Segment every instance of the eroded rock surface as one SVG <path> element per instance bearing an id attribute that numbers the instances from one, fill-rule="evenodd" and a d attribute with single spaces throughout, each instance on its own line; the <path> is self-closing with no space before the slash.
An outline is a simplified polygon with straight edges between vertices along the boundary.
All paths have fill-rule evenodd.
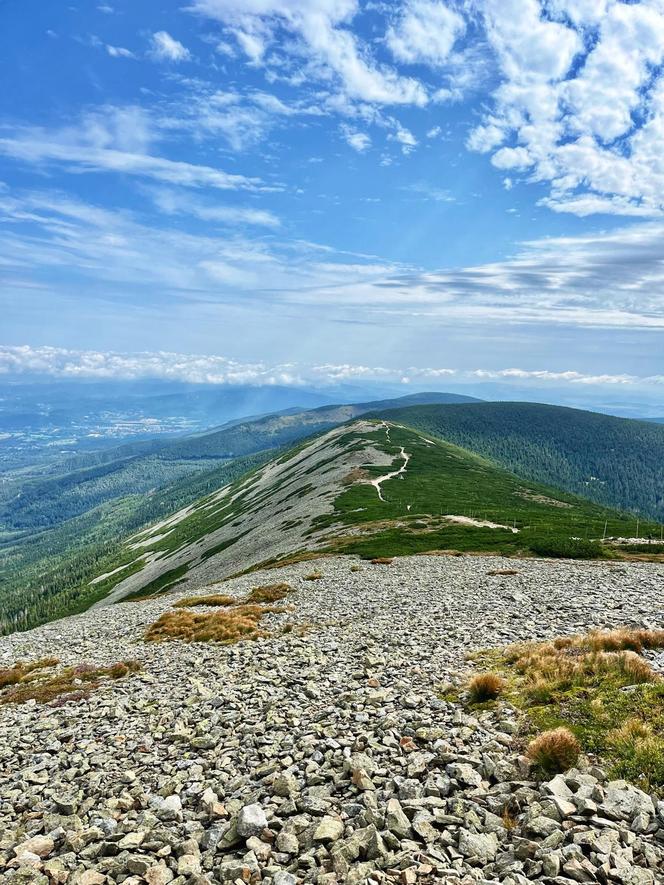
<path id="1" fill-rule="evenodd" d="M 415 557 L 376 567 L 351 559 L 324 559 L 316 564 L 323 578 L 306 582 L 311 562 L 224 582 L 222 591 L 241 596 L 256 584 L 287 580 L 295 590 L 292 612 L 268 616 L 269 638 L 229 646 L 143 643 L 143 630 L 181 595 L 108 607 L 0 640 L 0 666 L 53 654 L 66 663 L 110 664 L 119 659 L 140 659 L 144 672 L 103 686 L 88 698 L 54 705 L 0 706 L 0 882 L 42 885 L 210 885 L 221 881 L 281 885 L 378 882 L 451 883 L 658 885 L 664 881 L 664 804 L 590 765 L 540 784 L 533 779 L 522 751 L 516 714 L 505 706 L 471 716 L 440 698 L 440 687 L 464 670 L 464 653 L 474 648 L 622 624 L 661 626 L 664 569 L 659 565 L 513 561 L 475 557 Z M 518 575 L 487 575 L 488 570 L 516 567 Z M 286 624 L 309 626 L 307 632 L 282 632 Z"/>

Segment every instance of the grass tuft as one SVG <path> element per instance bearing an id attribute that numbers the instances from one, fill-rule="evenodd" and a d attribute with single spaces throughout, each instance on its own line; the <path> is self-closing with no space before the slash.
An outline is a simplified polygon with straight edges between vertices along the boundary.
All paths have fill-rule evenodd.
<path id="1" fill-rule="evenodd" d="M 276 602 L 286 598 L 289 594 L 293 592 L 289 584 L 285 583 L 276 583 L 272 584 L 256 587 L 251 590 L 247 598 L 247 603 L 253 604 L 270 603 Z"/>
<path id="2" fill-rule="evenodd" d="M 529 744 L 527 750 L 527 755 L 541 771 L 548 775 L 565 772 L 575 765 L 578 760 L 581 750 L 579 742 L 575 736 L 568 728 L 560 727 L 542 733 Z"/>
<path id="3" fill-rule="evenodd" d="M 393 561 L 393 557 L 384 557 L 375 557 L 371 559 L 371 564 L 376 565 L 390 565 Z"/>
<path id="4" fill-rule="evenodd" d="M 57 658 L 51 657 L 27 663 L 25 662 L 19 662 L 10 668 L 0 669 L 0 689 L 10 686 L 18 684 L 32 678 L 36 678 L 41 670 L 51 668 L 58 665 L 59 661 Z"/>
<path id="5" fill-rule="evenodd" d="M 495 673 L 488 672 L 476 675 L 471 680 L 468 686 L 468 689 L 471 702 L 476 703 L 482 703 L 487 701 L 494 700 L 504 691 L 505 683 L 502 677 Z"/>
<path id="6" fill-rule="evenodd" d="M 286 608 L 274 606 L 262 607 L 258 605 L 244 604 L 229 609 L 203 613 L 197 613 L 184 609 L 166 612 L 148 628 L 145 634 L 145 640 L 149 642 L 180 640 L 187 642 L 217 642 L 225 644 L 231 644 L 245 639 L 254 640 L 266 635 L 259 625 L 265 614 L 284 612 Z"/>
<path id="7" fill-rule="evenodd" d="M 323 573 L 318 570 L 316 570 L 306 575 L 303 579 L 307 581 L 314 581 L 319 580 L 323 578 Z"/>
<path id="8" fill-rule="evenodd" d="M 133 660 L 121 661 L 107 667 L 101 667 L 86 663 L 67 667 L 57 672 L 52 672 L 59 662 L 54 658 L 47 658 L 29 665 L 17 664 L 11 670 L 15 673 L 20 670 L 24 674 L 15 682 L 5 681 L 2 685 L 11 687 L 0 696 L 0 704 L 22 704 L 34 699 L 37 703 L 48 703 L 57 700 L 64 701 L 87 697 L 105 678 L 119 679 L 142 670 L 141 664 Z"/>
<path id="9" fill-rule="evenodd" d="M 608 767 L 612 776 L 628 779 L 644 789 L 664 795 L 664 680 L 641 653 L 664 648 L 664 631 L 624 627 L 610 630 L 593 630 L 585 634 L 561 637 L 547 642 L 531 642 L 478 656 L 484 667 L 493 667 L 506 681 L 505 697 L 509 702 L 526 711 L 536 730 L 548 732 L 563 727 L 573 732 L 584 751 L 599 757 Z"/>
<path id="10" fill-rule="evenodd" d="M 174 608 L 184 608 L 200 606 L 225 607 L 234 605 L 239 601 L 232 596 L 221 594 L 211 594 L 206 596 L 196 596 L 186 597 L 174 603 Z"/>

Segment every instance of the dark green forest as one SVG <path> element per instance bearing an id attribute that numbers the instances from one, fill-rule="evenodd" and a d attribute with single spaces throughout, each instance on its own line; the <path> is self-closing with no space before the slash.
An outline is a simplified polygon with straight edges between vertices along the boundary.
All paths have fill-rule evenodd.
<path id="1" fill-rule="evenodd" d="M 434 435 L 482 455 L 523 478 L 547 484 L 587 498 L 594 502 L 664 521 L 664 427 L 653 423 L 624 419 L 570 408 L 528 403 L 487 402 L 478 404 L 428 405 L 380 412 L 381 416 Z"/>
<path id="2" fill-rule="evenodd" d="M 186 477 L 150 493 L 125 494 L 47 530 L 34 532 L 19 538 L 11 537 L 0 543 L 0 634 L 26 629 L 37 624 L 85 609 L 104 595 L 103 585 L 89 585 L 95 576 L 112 570 L 116 566 L 117 552 L 128 536 L 229 483 L 268 460 L 275 453 L 265 452 L 229 461 L 212 469 Z"/>

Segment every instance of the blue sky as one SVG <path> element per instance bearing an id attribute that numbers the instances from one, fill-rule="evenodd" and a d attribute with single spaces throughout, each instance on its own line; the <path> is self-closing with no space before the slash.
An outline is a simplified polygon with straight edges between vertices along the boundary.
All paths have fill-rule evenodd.
<path id="1" fill-rule="evenodd" d="M 0 6 L 0 270 L 3 296 L 0 370 L 48 372 L 56 376 L 178 377 L 193 380 L 311 383 L 387 381 L 438 389 L 477 380 L 521 384 L 578 388 L 657 395 L 664 389 L 664 149 L 664 2 L 604 0 L 217 0 L 60 3 L 6 0 Z"/>

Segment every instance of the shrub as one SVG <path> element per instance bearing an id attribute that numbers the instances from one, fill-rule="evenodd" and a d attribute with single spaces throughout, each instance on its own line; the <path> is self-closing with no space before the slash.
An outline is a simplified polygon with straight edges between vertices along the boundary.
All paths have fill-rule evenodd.
<path id="1" fill-rule="evenodd" d="M 371 563 L 375 565 L 390 565 L 393 561 L 393 557 L 377 557 L 372 559 L 371 558 Z"/>
<path id="2" fill-rule="evenodd" d="M 471 679 L 468 688 L 471 701 L 477 703 L 485 702 L 490 700 L 494 700 L 503 692 L 505 685 L 503 679 L 498 675 L 494 673 L 483 673 L 475 676 Z"/>
<path id="3" fill-rule="evenodd" d="M 606 548 L 596 541 L 574 538 L 543 538 L 532 541 L 529 545 L 532 552 L 539 556 L 550 558 L 590 559 L 605 558 L 608 554 Z"/>
<path id="4" fill-rule="evenodd" d="M 285 583 L 276 583 L 274 584 L 261 586 L 253 588 L 250 592 L 247 598 L 247 603 L 259 604 L 262 603 L 272 603 L 283 599 L 293 591 L 289 584 Z"/>
<path id="5" fill-rule="evenodd" d="M 206 596 L 198 596 L 186 597 L 174 603 L 174 608 L 181 608 L 201 606 L 217 606 L 222 607 L 234 605 L 239 601 L 232 596 L 221 594 L 211 594 Z"/>
<path id="6" fill-rule="evenodd" d="M 318 580 L 323 578 L 323 573 L 318 570 L 316 570 L 303 577 L 305 581 L 313 581 Z"/>
<path id="7" fill-rule="evenodd" d="M 546 774 L 556 774 L 566 771 L 575 765 L 580 753 L 580 745 L 573 733 L 564 726 L 542 733 L 531 742 L 527 749 L 527 756 Z"/>

